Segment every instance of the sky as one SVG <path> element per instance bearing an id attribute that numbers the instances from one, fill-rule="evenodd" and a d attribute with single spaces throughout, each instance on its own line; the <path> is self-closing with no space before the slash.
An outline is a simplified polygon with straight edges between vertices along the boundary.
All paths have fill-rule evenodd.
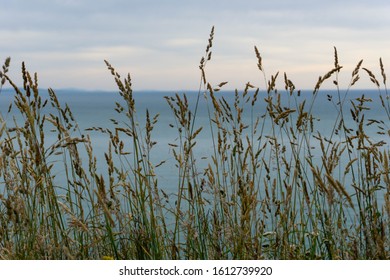
<path id="1" fill-rule="evenodd" d="M 21 62 L 25 62 L 29 71 L 38 73 L 40 87 L 65 88 L 77 88 L 91 90 L 116 90 L 115 83 L 104 63 L 106 59 L 124 76 L 131 73 L 134 90 L 198 90 L 200 78 L 199 62 L 205 51 L 211 28 L 215 27 L 212 58 L 206 69 L 207 80 L 214 85 L 227 81 L 226 89 L 242 89 L 247 82 L 261 88 L 265 87 L 262 73 L 258 71 L 254 47 L 258 47 L 263 59 L 263 67 L 268 78 L 279 70 L 280 74 L 279 86 L 283 87 L 283 75 L 285 71 L 298 89 L 313 89 L 319 76 L 331 70 L 334 64 L 334 46 L 338 49 L 339 64 L 344 67 L 340 75 L 340 87 L 347 87 L 356 64 L 362 59 L 364 65 L 380 78 L 379 57 L 390 70 L 390 1 L 386 0 L 320 0 L 199 0 L 195 1 L 173 0 L 157 1 L 151 0 L 0 0 L 0 62 L 11 56 L 10 76 L 16 81 L 20 81 Z M 373 88 L 368 78 L 361 72 L 362 80 L 355 86 L 359 88 Z M 323 87 L 333 87 L 331 81 Z"/>

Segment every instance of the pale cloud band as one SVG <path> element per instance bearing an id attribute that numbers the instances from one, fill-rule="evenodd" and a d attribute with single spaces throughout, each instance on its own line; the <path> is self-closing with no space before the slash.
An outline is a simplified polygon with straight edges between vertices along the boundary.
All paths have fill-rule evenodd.
<path id="1" fill-rule="evenodd" d="M 210 1 L 200 0 L 196 1 L 100 0 L 55 1 L 51 0 L 14 0 L 1 3 L 0 16 L 2 23 L 0 27 L 1 44 L 0 49 L 0 60 L 10 55 L 13 59 L 12 74 L 17 77 L 21 61 L 25 61 L 31 70 L 40 73 L 42 87 L 73 87 L 110 90 L 115 88 L 102 60 L 107 59 L 122 72 L 132 72 L 135 89 L 196 89 L 199 81 L 198 63 L 206 45 L 211 26 L 215 25 L 216 31 L 212 61 L 208 70 L 210 81 L 217 83 L 228 80 L 231 88 L 242 87 L 248 80 L 255 84 L 261 84 L 253 50 L 253 45 L 258 45 L 263 55 L 265 67 L 270 75 L 277 71 L 286 71 L 300 88 L 312 88 L 318 76 L 332 67 L 333 45 L 338 47 L 341 64 L 351 71 L 360 59 L 365 59 L 366 67 L 378 68 L 378 60 L 381 56 L 385 64 L 390 65 L 390 56 L 387 52 L 390 45 L 389 1 L 283 1 L 279 0 L 271 1 Z M 369 87 L 363 83 L 359 87 Z"/>

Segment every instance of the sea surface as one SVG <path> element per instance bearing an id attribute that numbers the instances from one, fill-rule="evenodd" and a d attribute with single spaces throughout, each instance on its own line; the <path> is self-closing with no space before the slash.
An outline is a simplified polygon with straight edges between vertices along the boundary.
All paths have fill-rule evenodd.
<path id="1" fill-rule="evenodd" d="M 213 142 L 211 136 L 209 113 L 208 109 L 211 105 L 210 99 L 206 98 L 204 94 L 193 91 L 184 92 L 166 91 L 140 91 L 134 93 L 136 112 L 136 118 L 141 130 L 145 133 L 144 124 L 147 109 L 152 119 L 154 115 L 159 114 L 158 120 L 152 132 L 152 140 L 158 143 L 152 148 L 151 161 L 155 164 L 165 161 L 156 171 L 159 184 L 168 191 L 174 191 L 177 187 L 177 178 L 178 174 L 174 167 L 175 163 L 171 144 L 179 143 L 178 132 L 173 113 L 163 96 L 174 96 L 177 92 L 181 97 L 185 93 L 188 99 L 190 109 L 194 111 L 198 100 L 197 114 L 195 122 L 195 128 L 204 127 L 196 139 L 197 143 L 194 151 L 197 159 L 199 168 L 206 167 L 211 160 L 210 156 L 213 152 Z M 117 92 L 87 91 L 79 90 L 57 90 L 56 93 L 59 100 L 62 105 L 68 104 L 79 126 L 79 134 L 90 134 L 95 154 L 98 160 L 98 170 L 104 174 L 107 169 L 104 158 L 104 153 L 107 152 L 109 139 L 107 135 L 99 132 L 85 130 L 92 127 L 113 128 L 111 118 L 122 122 L 126 126 L 127 119 L 115 112 L 116 102 L 124 105 L 122 98 Z M 344 113 L 347 127 L 357 127 L 350 114 L 351 101 L 355 100 L 364 94 L 366 98 L 373 99 L 365 105 L 371 109 L 365 112 L 365 119 L 384 120 L 382 125 L 387 132 L 389 128 L 389 118 L 382 106 L 379 97 L 379 92 L 375 90 L 352 90 L 344 97 L 345 91 L 320 90 L 313 105 L 312 113 L 315 117 L 314 130 L 313 134 L 319 133 L 326 137 L 330 137 L 336 121 L 339 117 L 337 107 L 338 97 L 345 98 Z M 2 116 L 7 123 L 8 128 L 13 126 L 16 121 L 22 127 L 23 120 L 18 113 L 15 104 L 10 112 L 8 112 L 9 105 L 14 102 L 14 92 L 4 88 L 0 95 L 0 111 Z M 251 112 L 249 105 L 244 105 L 250 109 L 244 110 L 243 119 L 250 126 L 254 116 L 260 116 L 266 113 L 266 103 L 264 99 L 268 94 L 260 91 L 256 105 Z M 389 149 L 390 135 L 380 135 L 376 133 L 378 129 L 374 124 L 365 129 L 376 142 L 383 141 L 387 143 L 382 148 Z M 296 101 L 290 97 L 288 93 L 283 92 L 281 101 L 284 107 L 294 107 Z M 297 101 L 307 100 L 306 107 L 308 108 L 313 97 L 313 91 L 302 91 Z M 216 97 L 224 97 L 232 106 L 235 96 L 233 91 L 217 92 Z M 45 143 L 48 147 L 56 142 L 57 136 L 48 130 Z M 42 99 L 48 99 L 47 90 L 41 89 Z M 56 180 L 61 180 L 63 171 L 57 170 Z M 49 104 L 43 113 L 53 113 Z M 265 123 L 265 133 L 271 129 L 270 123 Z M 248 96 L 253 95 L 251 91 Z M 77 132 L 72 136 L 77 136 Z"/>

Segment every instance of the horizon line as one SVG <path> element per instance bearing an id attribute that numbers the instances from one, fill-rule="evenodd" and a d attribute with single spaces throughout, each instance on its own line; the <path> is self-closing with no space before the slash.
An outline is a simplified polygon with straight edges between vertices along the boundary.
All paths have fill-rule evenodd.
<path id="1" fill-rule="evenodd" d="M 40 91 L 46 91 L 50 89 L 57 91 L 66 91 L 93 92 L 104 92 L 111 93 L 119 91 L 118 89 L 111 89 L 113 90 L 105 89 L 93 89 L 73 87 L 67 88 L 42 87 L 37 89 Z M 133 89 L 133 92 L 200 92 L 202 93 L 210 90 L 188 89 Z M 375 88 L 338 88 L 340 89 L 334 88 L 320 88 L 319 91 L 323 90 L 334 91 L 378 91 L 382 90 L 387 91 L 387 89 Z M 233 92 L 237 91 L 240 92 L 245 90 L 243 89 L 220 89 L 219 92 Z M 295 89 L 294 92 L 298 92 L 299 91 L 303 92 L 314 91 L 314 89 L 307 88 L 305 89 Z M 2 87 L 0 91 L 13 91 L 16 90 L 12 87 Z M 255 87 L 250 89 L 250 91 L 256 91 L 258 88 L 260 91 L 267 91 L 267 89 L 262 89 Z M 276 90 L 279 92 L 289 92 L 289 90 L 283 89 Z"/>

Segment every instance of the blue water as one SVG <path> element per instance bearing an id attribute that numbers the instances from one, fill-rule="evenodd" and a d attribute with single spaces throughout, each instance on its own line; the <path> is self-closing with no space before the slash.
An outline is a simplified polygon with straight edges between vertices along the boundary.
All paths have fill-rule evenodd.
<path id="1" fill-rule="evenodd" d="M 107 169 L 103 154 L 107 151 L 109 139 L 107 135 L 97 132 L 84 130 L 91 127 L 114 128 L 110 119 L 127 121 L 115 111 L 115 102 L 125 104 L 117 92 L 95 92 L 75 90 L 58 90 L 56 94 L 61 104 L 68 104 L 79 126 L 79 132 L 75 132 L 73 136 L 77 136 L 77 133 L 91 135 L 94 152 L 98 160 L 98 171 L 104 174 Z M 137 120 L 142 131 L 145 121 L 145 113 L 147 109 L 152 117 L 156 114 L 160 114 L 158 121 L 152 133 L 152 139 L 157 142 L 152 151 L 151 160 L 155 165 L 162 161 L 167 162 L 156 170 L 158 180 L 160 185 L 168 191 L 175 191 L 177 184 L 177 171 L 174 166 L 175 162 L 171 147 L 168 143 L 178 144 L 178 137 L 177 128 L 171 126 L 175 126 L 173 114 L 163 96 L 172 96 L 177 92 L 149 91 L 134 92 L 137 114 Z M 318 132 L 329 139 L 338 116 L 338 110 L 334 104 L 339 99 L 336 91 L 323 90 L 319 92 L 312 109 L 314 117 L 314 135 Z M 206 99 L 201 92 L 199 102 L 195 127 L 203 127 L 202 132 L 197 136 L 195 150 L 197 161 L 197 166 L 201 170 L 211 162 L 210 156 L 213 152 L 213 143 L 211 139 L 208 107 Z M 366 120 L 371 119 L 384 120 L 383 127 L 388 130 L 389 119 L 381 105 L 378 92 L 374 90 L 355 90 L 348 93 L 344 108 L 344 116 L 347 121 L 346 126 L 357 128 L 350 115 L 351 101 L 364 94 L 373 100 L 368 105 L 372 110 L 364 112 Z M 13 126 L 14 118 L 21 127 L 23 123 L 15 107 L 8 113 L 8 107 L 13 102 L 14 94 L 12 90 L 2 90 L 0 97 L 0 111 L 9 128 Z M 244 121 L 250 126 L 252 116 L 256 117 L 266 113 L 266 106 L 264 100 L 266 93 L 260 93 L 252 115 L 250 110 L 244 110 Z M 377 127 L 373 125 L 365 129 L 376 142 L 383 141 L 387 142 L 384 148 L 389 148 L 389 135 L 377 135 Z M 194 111 L 198 98 L 198 92 L 187 92 L 190 109 Z M 308 110 L 312 96 L 312 91 L 303 91 L 297 101 L 301 102 L 306 99 L 307 103 L 305 109 Z M 285 92 L 282 99 L 283 106 L 294 107 L 296 101 Z M 234 92 L 215 93 L 217 97 L 222 96 L 233 106 Z M 57 141 L 56 134 L 52 134 L 48 131 L 45 142 L 48 147 Z M 313 155 L 319 152 L 318 143 L 312 138 Z M 264 133 L 271 135 L 272 128 L 269 123 L 265 123 Z M 61 180 L 64 170 L 57 170 L 57 180 Z M 49 98 L 45 90 L 41 90 L 43 99 Z M 48 107 L 44 113 L 54 112 Z M 250 127 L 244 131 L 245 135 L 250 132 Z M 332 101 L 327 100 L 332 95 Z M 335 135 L 333 139 L 339 139 Z M 81 158 L 86 162 L 86 158 Z"/>

